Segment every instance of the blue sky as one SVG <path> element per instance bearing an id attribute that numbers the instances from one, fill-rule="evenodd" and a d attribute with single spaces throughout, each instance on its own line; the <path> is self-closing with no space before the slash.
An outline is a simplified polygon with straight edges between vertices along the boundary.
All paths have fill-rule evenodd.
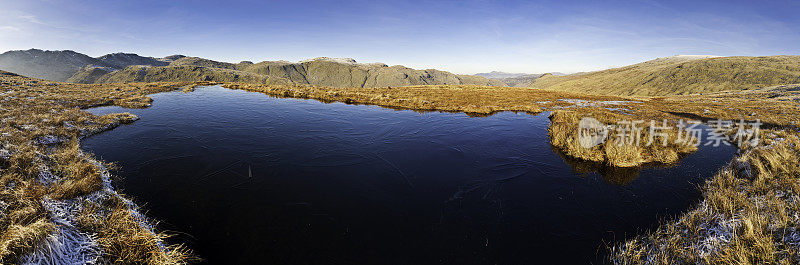
<path id="1" fill-rule="evenodd" d="M 158 57 L 175 54 L 183 54 L 230 62 L 274 60 L 296 61 L 320 56 L 353 58 L 360 62 L 382 62 L 391 65 L 400 64 L 415 68 L 433 68 L 466 74 L 495 70 L 527 73 L 588 71 L 626 65 L 655 58 L 679 54 L 742 55 L 800 54 L 800 1 L 654 1 L 377 1 L 265 1 L 245 0 L 223 1 L 127 1 L 105 0 L 83 1 L 31 0 L 0 0 L 0 51 L 36 48 L 54 50 L 69 49 L 95 56 L 116 52 L 129 52 Z"/>

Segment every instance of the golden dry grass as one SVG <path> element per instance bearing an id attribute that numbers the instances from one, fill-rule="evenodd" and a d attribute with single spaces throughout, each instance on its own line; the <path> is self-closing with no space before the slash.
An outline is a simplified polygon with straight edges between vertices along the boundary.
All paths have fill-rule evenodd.
<path id="1" fill-rule="evenodd" d="M 27 225 L 14 224 L 7 227 L 3 236 L 0 240 L 0 253 L 4 254 L 0 260 L 1 262 L 16 263 L 19 258 L 21 258 L 21 253 L 25 253 L 31 250 L 44 240 L 44 238 L 55 230 L 55 226 L 42 217 L 34 222 Z"/>
<path id="2" fill-rule="evenodd" d="M 146 227 L 142 227 L 142 221 L 130 213 L 127 204 L 118 197 L 113 197 L 99 202 L 93 202 L 85 205 L 84 210 L 78 218 L 79 226 L 88 231 L 95 231 L 97 240 L 104 251 L 103 258 L 113 264 L 184 264 L 188 262 L 197 260 L 190 251 L 181 245 L 163 246 L 163 241 L 167 235 L 154 233 Z"/>
<path id="3" fill-rule="evenodd" d="M 557 105 L 556 100 L 561 99 L 602 100 L 623 100 L 619 97 L 605 96 L 593 96 L 570 93 L 564 93 L 538 90 L 526 88 L 473 86 L 465 85 L 451 85 L 363 88 L 333 88 L 309 86 L 279 86 L 259 85 L 240 83 L 225 83 L 223 87 L 263 93 L 275 96 L 315 99 L 328 102 L 336 101 L 352 104 L 367 104 L 399 109 L 409 109 L 423 111 L 463 112 L 476 115 L 487 115 L 502 111 L 515 111 L 533 113 L 540 113 L 544 106 Z"/>
<path id="4" fill-rule="evenodd" d="M 630 134 L 639 139 L 630 143 L 613 136 L 614 132 L 609 132 L 608 138 L 605 142 L 591 148 L 585 148 L 579 143 L 578 128 L 580 120 L 584 117 L 592 117 L 605 124 L 613 124 L 618 121 L 633 118 L 605 111 L 590 111 L 579 109 L 573 110 L 558 110 L 553 112 L 550 117 L 551 121 L 548 132 L 552 145 L 560 150 L 569 157 L 592 162 L 606 163 L 611 166 L 622 167 L 634 167 L 649 163 L 669 164 L 678 161 L 681 156 L 695 151 L 697 146 L 676 143 L 677 130 L 670 130 L 664 145 L 664 137 L 650 136 L 650 124 L 641 124 L 641 131 Z M 652 137 L 653 142 L 648 144 Z"/>

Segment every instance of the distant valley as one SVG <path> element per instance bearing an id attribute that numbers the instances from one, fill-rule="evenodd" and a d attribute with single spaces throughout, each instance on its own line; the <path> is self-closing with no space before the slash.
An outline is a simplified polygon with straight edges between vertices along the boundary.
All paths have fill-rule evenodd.
<path id="1" fill-rule="evenodd" d="M 516 73 L 510 73 L 497 71 L 493 71 L 488 73 L 479 73 L 475 75 L 480 76 L 495 80 L 498 80 L 511 87 L 528 87 L 537 79 L 545 74 L 538 74 Z M 551 73 L 557 75 L 562 75 L 564 74 L 558 73 Z"/>

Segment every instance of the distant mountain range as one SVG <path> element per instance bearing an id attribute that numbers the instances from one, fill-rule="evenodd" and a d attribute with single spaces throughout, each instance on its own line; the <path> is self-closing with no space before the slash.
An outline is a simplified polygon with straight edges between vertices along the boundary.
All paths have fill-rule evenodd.
<path id="1" fill-rule="evenodd" d="M 537 79 L 545 74 L 512 73 L 497 71 L 491 71 L 493 72 L 475 74 L 476 76 L 480 76 L 485 77 L 489 79 L 498 80 L 504 83 L 508 86 L 515 87 L 528 87 Z M 565 75 L 565 74 L 557 72 L 549 74 L 560 76 Z"/>
<path id="2" fill-rule="evenodd" d="M 734 90 L 745 90 L 780 85 L 800 83 L 800 55 L 749 57 L 742 56 L 724 57 L 701 55 L 678 55 L 653 60 L 628 66 L 599 71 L 560 76 L 546 75 L 535 80 L 530 87 L 543 89 L 613 95 L 648 96 L 656 96 L 690 94 Z"/>
<path id="3" fill-rule="evenodd" d="M 333 87 L 375 87 L 425 85 L 460 85 L 509 86 L 610 95 L 655 96 L 702 93 L 731 90 L 743 90 L 773 86 L 800 83 L 800 56 L 724 57 L 697 55 L 683 55 L 661 58 L 633 65 L 605 70 L 564 75 L 560 73 L 536 74 L 493 72 L 474 75 L 459 75 L 433 69 L 417 70 L 401 66 L 390 66 L 380 63 L 359 63 L 352 59 L 322 57 L 299 62 L 276 61 L 227 63 L 202 58 L 174 55 L 162 58 L 146 57 L 128 53 L 114 53 L 95 58 L 72 51 L 47 51 L 33 49 L 22 51 L 11 51 L 0 54 L 0 70 L 37 78 L 78 83 L 98 83 L 184 81 L 243 82 L 266 84 L 304 84 Z"/>
<path id="4" fill-rule="evenodd" d="M 499 71 L 491 71 L 493 72 L 483 73 L 478 73 L 474 75 L 481 76 L 492 79 L 497 79 L 510 78 L 524 76 L 529 75 L 531 74 L 521 73 L 511 73 Z"/>
<path id="5" fill-rule="evenodd" d="M 357 63 L 354 59 L 322 57 L 294 63 L 285 61 L 267 61 L 256 63 L 245 61 L 236 64 L 180 55 L 169 56 L 162 58 L 145 57 L 129 53 L 114 53 L 95 58 L 72 51 L 47 51 L 32 49 L 21 51 L 11 51 L 0 54 L 0 69 L 26 76 L 58 81 L 81 83 L 142 82 L 171 81 L 198 81 L 241 82 L 275 84 L 305 84 L 335 87 L 374 87 L 424 85 L 468 85 L 507 86 L 503 82 L 473 75 L 459 75 L 433 69 L 417 70 L 401 66 L 390 66 L 380 63 Z"/>

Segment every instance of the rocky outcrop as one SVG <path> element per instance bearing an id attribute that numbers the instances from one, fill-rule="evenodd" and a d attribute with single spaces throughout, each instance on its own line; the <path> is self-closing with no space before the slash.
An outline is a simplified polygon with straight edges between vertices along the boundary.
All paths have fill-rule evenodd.
<path id="1" fill-rule="evenodd" d="M 169 63 L 152 57 L 146 57 L 140 56 L 136 54 L 130 53 L 114 53 L 98 57 L 98 59 L 115 68 L 120 69 L 124 68 L 128 66 L 137 65 L 162 66 L 170 65 Z"/>

